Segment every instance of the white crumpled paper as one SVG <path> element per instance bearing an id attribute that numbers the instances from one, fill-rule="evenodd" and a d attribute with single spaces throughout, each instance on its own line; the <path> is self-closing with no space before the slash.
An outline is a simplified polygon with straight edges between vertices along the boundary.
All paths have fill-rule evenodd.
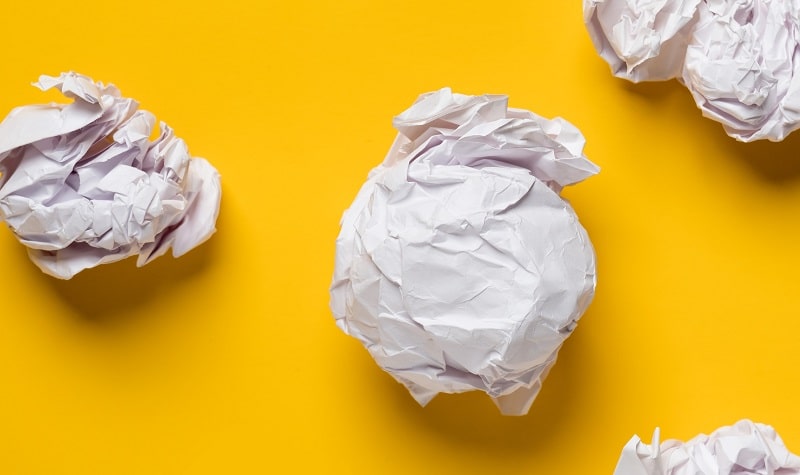
<path id="1" fill-rule="evenodd" d="M 594 175 L 599 169 L 582 155 L 584 140 L 578 129 L 562 119 L 548 120 L 526 111 L 508 108 L 506 95 L 465 96 L 446 89 L 423 95 L 393 122 L 399 133 L 383 163 L 374 169 L 342 219 L 331 291 L 331 307 L 339 327 L 362 342 L 382 368 L 407 387 L 415 399 L 423 406 L 437 394 L 479 390 L 487 392 L 504 414 L 525 415 L 556 358 L 557 351 L 591 301 L 595 286 L 595 259 L 592 246 L 570 205 L 558 195 L 561 188 Z"/>
<path id="2" fill-rule="evenodd" d="M 35 85 L 43 90 L 57 88 L 74 103 L 25 106 L 13 110 L 0 125 L 0 216 L 29 250 L 30 257 L 45 273 L 67 280 L 84 269 L 138 255 L 138 266 L 143 265 L 162 255 L 171 247 L 174 256 L 178 257 L 208 239 L 215 230 L 221 195 L 219 176 L 216 170 L 203 158 L 191 158 L 184 142 L 176 137 L 166 124 L 161 123 L 161 134 L 154 142 L 149 141 L 156 120 L 151 113 L 138 109 L 138 102 L 121 96 L 114 86 L 95 83 L 88 77 L 73 73 L 65 73 L 56 78 L 43 75 Z"/>
<path id="3" fill-rule="evenodd" d="M 592 40 L 603 58 L 610 64 L 615 75 L 635 82 L 676 78 L 687 87 L 704 115 L 721 123 L 729 135 L 745 142 L 761 139 L 780 141 L 800 126 L 800 59 L 796 54 L 800 41 L 800 0 L 584 0 L 584 16 Z"/>
<path id="4" fill-rule="evenodd" d="M 732 426 L 721 427 L 710 435 L 700 435 L 685 443 L 675 440 L 668 440 L 659 445 L 659 429 L 654 432 L 652 444 L 644 444 L 638 436 L 634 436 L 624 448 L 614 474 L 615 475 L 800 475 L 800 458 L 788 451 L 783 442 L 772 427 L 743 419 Z"/>

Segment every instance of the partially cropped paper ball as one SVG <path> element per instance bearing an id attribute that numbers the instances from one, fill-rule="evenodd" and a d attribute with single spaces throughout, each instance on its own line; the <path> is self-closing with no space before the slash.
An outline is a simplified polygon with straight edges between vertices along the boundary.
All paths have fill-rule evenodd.
<path id="1" fill-rule="evenodd" d="M 800 475 L 800 458 L 790 452 L 772 427 L 747 420 L 742 420 L 733 425 L 720 428 L 708 435 L 701 434 L 685 443 L 677 440 L 667 440 L 659 445 L 659 432 L 657 428 L 651 444 L 645 444 L 638 436 L 634 436 L 623 449 L 622 454 L 613 475 Z"/>
<path id="2" fill-rule="evenodd" d="M 721 123 L 729 135 L 744 142 L 762 139 L 779 141 L 800 127 L 800 62 L 796 53 L 800 45 L 800 0 L 584 0 L 584 16 L 590 35 L 599 53 L 610 64 L 614 75 L 636 82 L 676 78 L 687 87 L 704 115 Z"/>
<path id="3" fill-rule="evenodd" d="M 597 173 L 598 168 L 582 155 L 584 140 L 578 129 L 562 119 L 548 120 L 526 111 L 508 108 L 505 95 L 465 96 L 444 89 L 424 95 L 393 121 L 399 133 L 383 163 L 373 170 L 343 218 L 336 248 L 336 264 L 331 293 L 331 306 L 339 327 L 362 342 L 380 366 L 407 387 L 417 401 L 424 405 L 437 394 L 477 390 L 485 391 L 505 414 L 525 415 L 555 360 L 559 349 L 592 299 L 595 286 L 595 256 L 589 239 L 571 206 L 559 196 L 560 189 Z"/>
<path id="4" fill-rule="evenodd" d="M 93 82 L 89 77 L 67 72 L 59 77 L 42 76 L 36 86 L 43 90 L 55 88 L 75 101 L 69 104 L 51 104 L 20 107 L 12 111 L 0 125 L 0 217 L 28 249 L 31 259 L 46 273 L 66 280 L 85 269 L 136 255 L 140 267 L 171 249 L 176 258 L 208 239 L 215 230 L 221 195 L 219 174 L 205 159 L 190 157 L 186 144 L 163 122 L 160 126 L 160 136 L 154 141 L 150 140 L 156 118 L 149 112 L 139 109 L 136 100 L 123 97 L 114 86 Z"/>

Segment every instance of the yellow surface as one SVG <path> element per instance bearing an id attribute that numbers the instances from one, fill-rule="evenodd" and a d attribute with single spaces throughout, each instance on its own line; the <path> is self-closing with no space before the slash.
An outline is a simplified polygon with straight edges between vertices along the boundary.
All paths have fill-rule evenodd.
<path id="1" fill-rule="evenodd" d="M 457 1 L 294 0 L 290 2 L 135 2 L 116 5 L 45 1 L 4 3 L 0 27 L 3 40 L 0 114 L 18 105 L 55 100 L 27 85 L 39 76 L 72 69 L 115 85 L 174 127 L 195 155 L 208 157 L 224 176 L 223 203 L 216 236 L 179 261 L 167 256 L 140 270 L 132 260 L 87 271 L 66 282 L 42 275 L 7 229 L 0 229 L 2 313 L 0 321 L 0 474 L 413 473 L 611 474 L 622 445 L 636 432 L 647 440 L 657 424 L 665 437 L 687 438 L 746 417 L 773 424 L 791 448 L 800 452 L 798 274 L 800 267 L 800 135 L 780 144 L 738 144 L 698 113 L 688 93 L 675 83 L 635 86 L 614 78 L 594 51 L 583 26 L 580 1 L 463 2 Z M 425 410 L 375 365 L 361 345 L 336 328 L 326 304 L 338 221 L 370 169 L 379 163 L 395 135 L 390 120 L 423 92 L 449 85 L 461 93 L 508 93 L 511 105 L 551 117 L 559 114 L 577 125 L 588 138 L 587 155 L 603 168 L 601 174 L 566 192 L 597 247 L 599 278 L 596 300 L 563 350 L 529 416 L 502 418 L 487 398 L 477 393 L 438 397 Z"/>

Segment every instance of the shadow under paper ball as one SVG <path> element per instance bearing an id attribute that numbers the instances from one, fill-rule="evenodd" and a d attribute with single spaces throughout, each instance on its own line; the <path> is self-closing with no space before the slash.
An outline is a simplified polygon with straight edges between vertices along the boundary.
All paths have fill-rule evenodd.
<path id="1" fill-rule="evenodd" d="M 775 185 L 788 185 L 800 178 L 800 129 L 791 134 L 781 142 L 773 142 L 762 140 L 749 143 L 744 143 L 732 140 L 725 146 L 728 154 L 737 157 L 766 181 Z"/>
<path id="2" fill-rule="evenodd" d="M 676 95 L 690 95 L 689 91 L 676 80 L 633 83 L 627 80 L 615 78 L 614 79 L 626 92 L 642 99 L 653 105 L 667 101 L 674 100 Z M 697 110 L 698 116 L 701 112 Z"/>
<path id="3" fill-rule="evenodd" d="M 588 360 L 585 347 L 574 336 L 562 346 L 557 362 L 544 382 L 541 391 L 526 416 L 503 416 L 485 393 L 478 391 L 456 394 L 439 394 L 424 408 L 419 406 L 404 387 L 385 374 L 370 383 L 381 387 L 375 392 L 388 398 L 387 404 L 409 424 L 433 434 L 444 444 L 451 445 L 454 451 L 463 452 L 464 448 L 478 457 L 503 459 L 535 457 L 537 453 L 545 453 L 567 435 L 563 433 L 568 430 L 564 423 L 573 407 L 576 391 L 575 383 L 581 372 L 589 370 L 584 363 Z"/>
<path id="4" fill-rule="evenodd" d="M 674 115 L 676 110 L 666 111 L 666 107 L 677 107 L 677 113 L 680 120 L 689 122 L 692 129 L 704 139 L 718 147 L 728 157 L 742 162 L 756 173 L 760 179 L 775 185 L 789 184 L 800 178 L 800 130 L 794 132 L 780 142 L 761 140 L 745 143 L 727 135 L 721 123 L 703 116 L 701 111 L 696 105 L 689 91 L 676 80 L 657 82 L 646 82 L 636 84 L 621 80 L 622 86 L 629 93 L 646 102 L 654 114 L 663 113 Z M 664 141 L 670 140 L 665 131 Z"/>
<path id="5" fill-rule="evenodd" d="M 60 280 L 42 273 L 31 263 L 34 272 L 40 272 L 41 276 L 81 318 L 90 323 L 111 326 L 122 323 L 139 308 L 159 298 L 168 298 L 178 284 L 182 284 L 207 271 L 215 260 L 219 250 L 220 230 L 224 228 L 223 222 L 224 210 L 221 210 L 217 225 L 218 231 L 202 244 L 179 258 L 172 258 L 171 251 L 140 268 L 136 267 L 136 255 L 122 261 L 102 265 L 82 271 L 70 280 Z"/>

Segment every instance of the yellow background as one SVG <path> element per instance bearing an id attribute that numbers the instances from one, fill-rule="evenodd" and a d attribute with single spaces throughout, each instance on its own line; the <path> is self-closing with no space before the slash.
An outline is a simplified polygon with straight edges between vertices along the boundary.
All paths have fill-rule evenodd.
<path id="1" fill-rule="evenodd" d="M 636 432 L 649 442 L 653 428 L 661 425 L 663 437 L 685 439 L 746 417 L 774 425 L 790 448 L 800 452 L 798 281 L 800 265 L 800 135 L 781 143 L 740 144 L 727 137 L 719 125 L 701 117 L 688 93 L 676 83 L 635 86 L 612 77 L 606 64 L 596 55 L 583 25 L 580 0 L 508 2 L 332 0 L 189 2 L 140 1 L 117 4 L 43 1 L 3 3 L 0 16 L 0 115 L 19 105 L 57 100 L 27 85 L 41 74 L 74 70 L 117 86 L 176 129 L 195 155 L 207 157 L 223 175 L 223 202 L 216 236 L 179 261 L 166 256 L 139 270 L 132 260 L 87 271 L 67 282 L 41 274 L 9 231 L 0 228 L 0 474 L 415 473 L 611 474 L 623 444 Z M 564 348 L 528 417 L 503 418 L 483 394 L 442 395 L 424 409 L 373 362 L 358 342 L 337 330 L 327 306 L 338 221 L 370 169 L 381 161 L 394 136 L 390 121 L 421 93 L 445 86 L 466 94 L 508 93 L 511 106 L 569 119 L 588 137 L 587 155 L 603 168 L 601 174 L 566 191 L 596 247 L 599 279 L 595 301 Z"/>

